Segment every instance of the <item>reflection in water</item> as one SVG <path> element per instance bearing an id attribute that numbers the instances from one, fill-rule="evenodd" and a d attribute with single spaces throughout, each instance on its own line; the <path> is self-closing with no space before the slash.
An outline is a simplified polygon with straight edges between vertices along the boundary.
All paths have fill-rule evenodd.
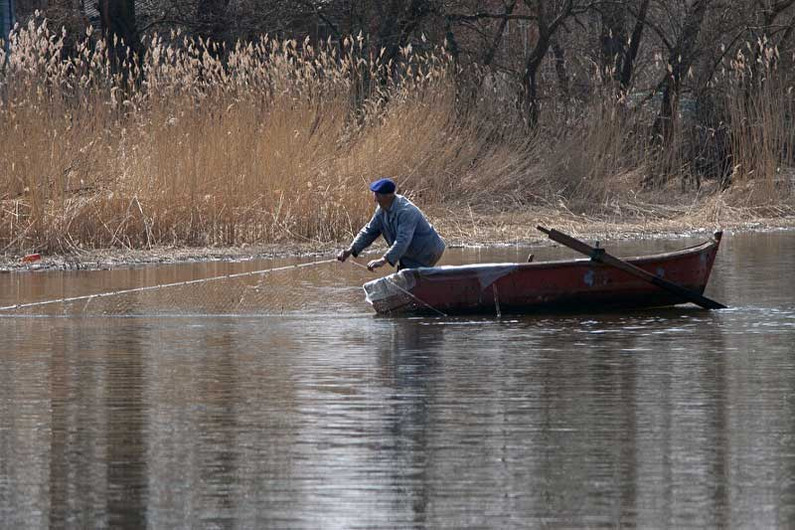
<path id="1" fill-rule="evenodd" d="M 141 528 L 146 526 L 147 516 L 147 438 L 145 434 L 145 424 L 147 413 L 144 394 L 146 385 L 139 333 L 137 327 L 130 327 L 109 341 L 106 387 L 105 393 L 107 416 L 107 456 L 108 524 L 115 528 Z"/>
<path id="2" fill-rule="evenodd" d="M 793 267 L 795 236 L 774 234 L 745 239 L 726 237 L 708 294 L 728 303 L 733 309 L 711 313 L 690 307 L 620 314 L 516 317 L 512 319 L 462 318 L 384 319 L 362 312 L 360 269 L 318 269 L 282 278 L 261 295 L 274 303 L 265 316 L 207 316 L 195 308 L 208 301 L 193 292 L 186 315 L 147 316 L 153 300 L 142 297 L 130 301 L 131 317 L 53 316 L 0 318 L 0 527 L 233 527 L 256 528 L 627 526 L 654 527 L 787 527 L 795 518 L 795 453 L 795 388 L 795 286 L 777 281 Z M 60 295 L 88 286 L 31 275 L 14 277 L 0 297 L 53 295 L 53 281 Z M 164 281 L 149 269 L 121 275 L 121 282 Z M 508 259 L 526 249 L 506 249 L 493 260 Z M 186 277 L 179 267 L 168 269 L 170 281 Z"/>
<path id="3" fill-rule="evenodd" d="M 386 433 L 393 441 L 392 449 L 386 457 L 391 460 L 391 487 L 400 494 L 393 509 L 397 513 L 408 513 L 407 519 L 417 525 L 426 525 L 431 486 L 429 478 L 431 451 L 429 437 L 433 422 L 430 409 L 436 401 L 434 386 L 440 377 L 441 367 L 436 354 L 443 340 L 443 327 L 439 325 L 425 325 L 409 320 L 395 321 L 389 330 L 389 341 L 381 341 L 377 353 L 381 381 L 391 392 L 386 397 L 391 406 L 387 416 L 388 426 Z"/>
<path id="4" fill-rule="evenodd" d="M 217 336 L 206 337 L 201 347 L 203 351 L 218 352 L 214 357 L 208 359 L 203 370 L 209 377 L 203 378 L 200 391 L 207 401 L 199 421 L 205 427 L 199 437 L 199 443 L 205 450 L 205 455 L 199 465 L 201 472 L 201 483 L 209 485 L 209 491 L 205 492 L 201 505 L 209 508 L 216 516 L 207 518 L 204 522 L 220 526 L 231 526 L 234 520 L 235 504 L 233 489 L 238 466 L 235 439 L 228 435 L 237 431 L 236 404 L 240 398 L 237 394 L 237 382 L 234 352 L 237 346 L 235 337 L 229 330 L 225 330 Z"/>

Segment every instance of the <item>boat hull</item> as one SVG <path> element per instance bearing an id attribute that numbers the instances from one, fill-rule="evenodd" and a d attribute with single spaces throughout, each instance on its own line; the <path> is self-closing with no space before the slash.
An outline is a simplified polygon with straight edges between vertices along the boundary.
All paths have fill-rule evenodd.
<path id="1" fill-rule="evenodd" d="M 395 315 L 431 313 L 440 314 L 485 313 L 525 313 L 532 312 L 613 310 L 666 306 L 687 303 L 679 297 L 637 277 L 611 266 L 585 258 L 572 260 L 531 263 L 508 263 L 407 269 L 363 285 L 367 299 L 379 315 Z M 714 239 L 697 246 L 674 252 L 642 257 L 626 258 L 628 262 L 650 273 L 701 294 L 706 287 L 719 246 L 720 238 L 719 232 Z"/>

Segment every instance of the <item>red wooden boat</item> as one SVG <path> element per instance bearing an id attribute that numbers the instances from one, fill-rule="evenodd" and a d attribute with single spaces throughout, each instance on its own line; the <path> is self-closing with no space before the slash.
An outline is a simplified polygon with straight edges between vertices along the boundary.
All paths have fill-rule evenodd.
<path id="1" fill-rule="evenodd" d="M 411 314 L 514 313 L 549 311 L 576 311 L 609 310 L 665 306 L 686 303 L 688 299 L 617 267 L 592 259 L 585 258 L 532 263 L 503 263 L 406 269 L 364 284 L 365 296 L 378 314 L 389 315 Z M 622 260 L 669 284 L 689 290 L 697 299 L 706 287 L 719 246 L 722 233 L 717 231 L 712 239 L 696 246 L 671 252 Z"/>

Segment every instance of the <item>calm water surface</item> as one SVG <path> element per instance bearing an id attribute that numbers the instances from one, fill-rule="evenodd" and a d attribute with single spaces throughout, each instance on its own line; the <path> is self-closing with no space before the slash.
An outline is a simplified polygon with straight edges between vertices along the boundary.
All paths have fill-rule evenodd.
<path id="1" fill-rule="evenodd" d="M 350 265 L 331 264 L 259 277 L 48 306 L 0 318 L 0 527 L 304 528 L 487 527 L 795 527 L 795 333 L 795 232 L 726 235 L 706 294 L 732 307 L 711 312 L 688 306 L 644 312 L 555 316 L 391 319 L 373 317 L 359 287 L 370 274 Z M 278 266 L 285 262 L 251 262 L 239 264 L 201 264 L 113 271 L 0 275 L 0 306 Z M 453 250 L 446 263 L 521 260 L 532 250 L 538 259 L 569 255 L 563 250 L 509 247 L 497 250 Z M 695 240 L 607 244 L 620 255 L 679 248 Z"/>

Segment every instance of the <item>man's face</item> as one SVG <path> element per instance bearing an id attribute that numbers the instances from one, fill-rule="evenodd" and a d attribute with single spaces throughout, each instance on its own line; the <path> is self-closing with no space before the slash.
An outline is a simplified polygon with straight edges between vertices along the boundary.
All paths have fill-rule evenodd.
<path id="1" fill-rule="evenodd" d="M 377 204 L 383 208 L 387 208 L 391 203 L 391 195 L 381 194 L 373 192 L 374 200 Z"/>

